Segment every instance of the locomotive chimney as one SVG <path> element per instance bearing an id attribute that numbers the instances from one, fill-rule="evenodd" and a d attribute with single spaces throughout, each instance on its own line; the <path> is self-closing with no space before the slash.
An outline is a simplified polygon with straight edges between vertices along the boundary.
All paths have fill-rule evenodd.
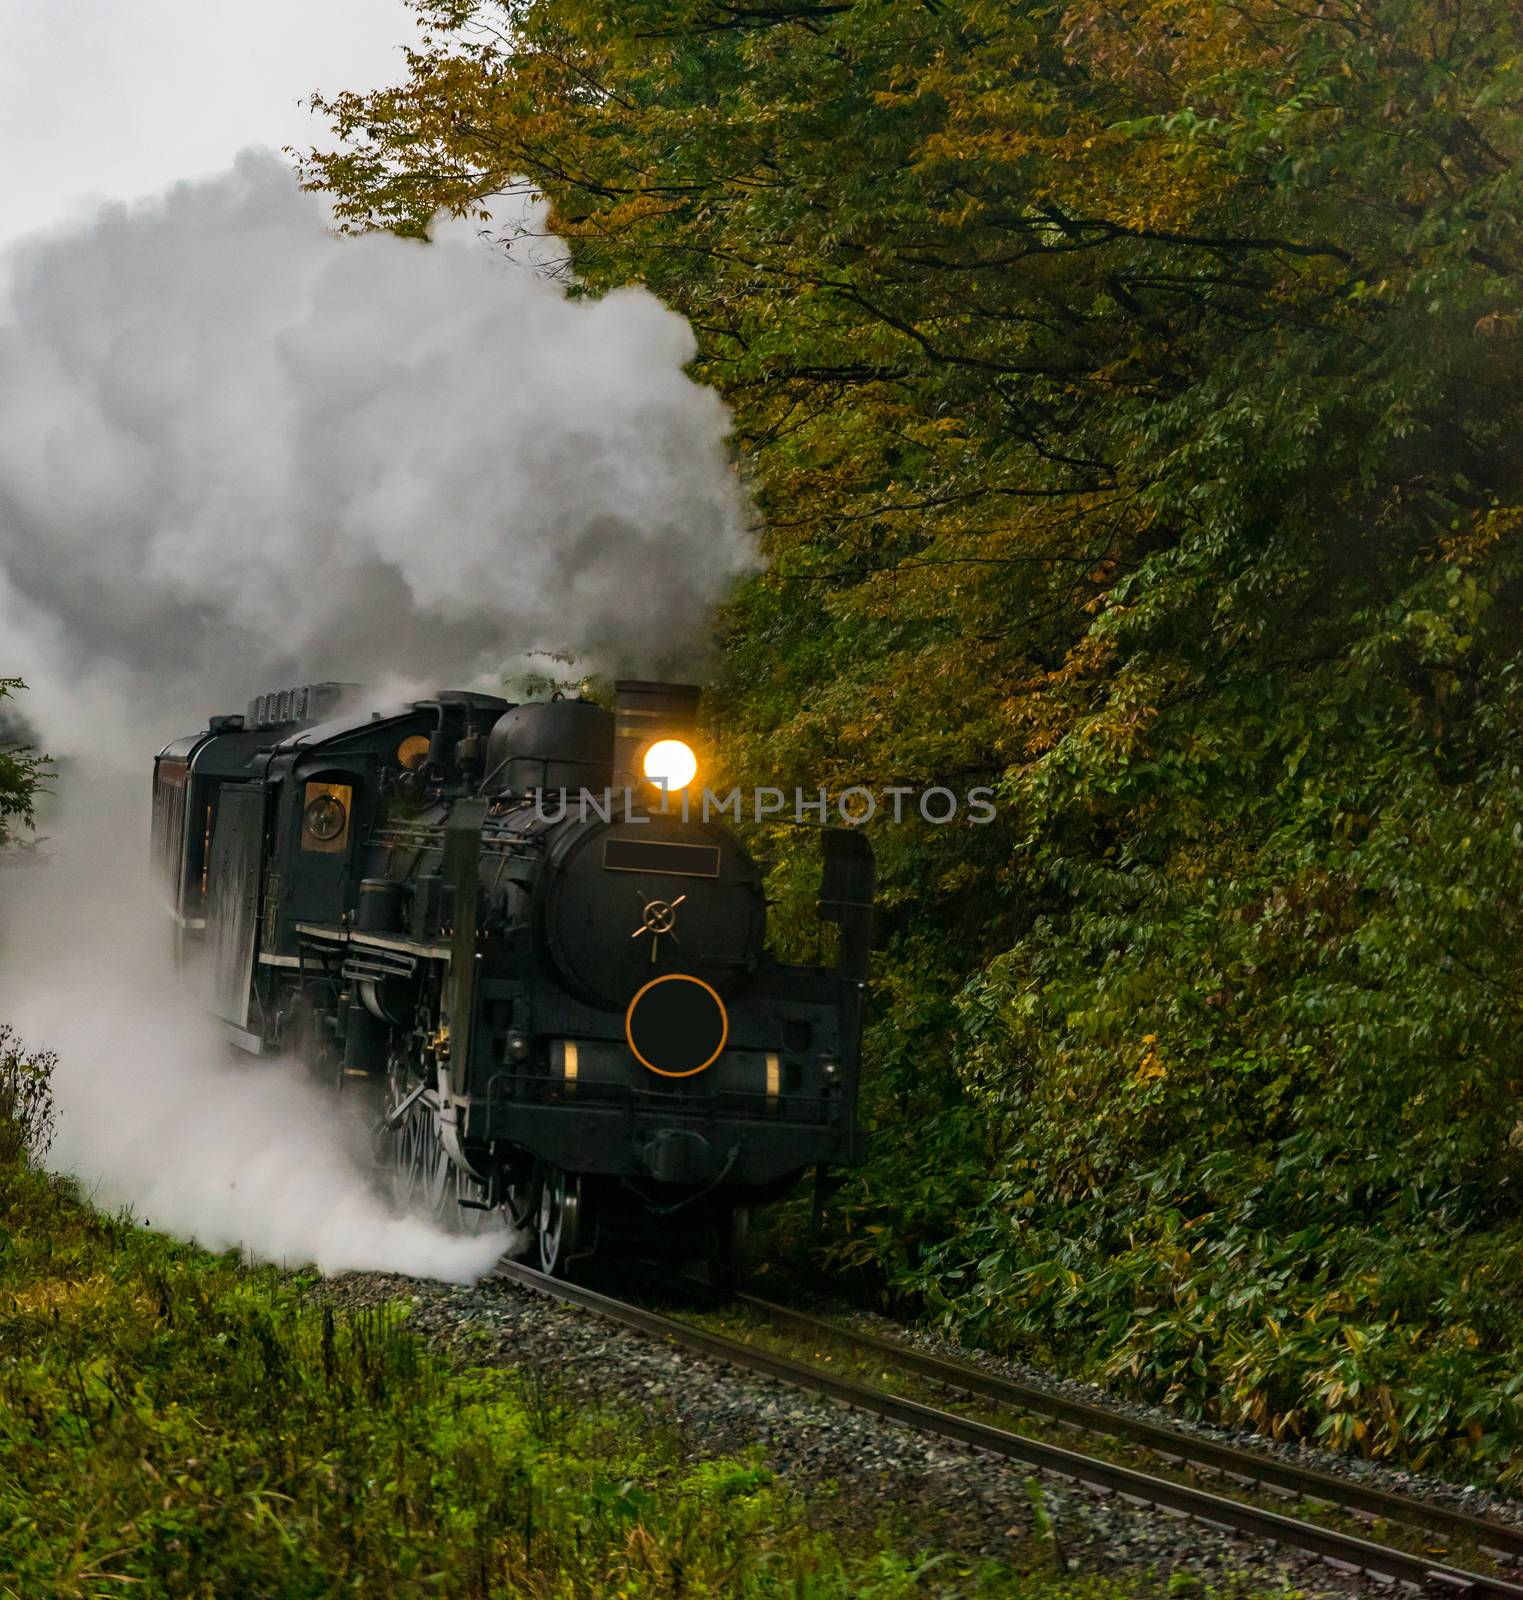
<path id="1" fill-rule="evenodd" d="M 660 740 L 679 740 L 692 746 L 697 720 L 697 709 L 701 691 L 696 685 L 638 680 L 619 680 L 615 686 L 615 786 L 637 792 L 647 781 L 644 762 L 645 753 Z"/>

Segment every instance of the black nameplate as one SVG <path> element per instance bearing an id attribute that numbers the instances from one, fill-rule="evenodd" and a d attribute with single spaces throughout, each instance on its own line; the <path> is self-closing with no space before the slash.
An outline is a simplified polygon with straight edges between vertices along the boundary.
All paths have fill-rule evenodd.
<path id="1" fill-rule="evenodd" d="M 720 847 L 671 843 L 616 837 L 605 841 L 603 865 L 606 870 L 682 876 L 718 878 L 720 866 Z"/>

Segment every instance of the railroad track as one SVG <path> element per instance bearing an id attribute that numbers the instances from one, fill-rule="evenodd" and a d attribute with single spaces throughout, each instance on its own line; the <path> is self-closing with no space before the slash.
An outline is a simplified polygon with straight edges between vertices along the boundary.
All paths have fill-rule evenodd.
<path id="1" fill-rule="evenodd" d="M 748 1294 L 734 1297 L 770 1321 L 840 1343 L 942 1386 L 1011 1409 L 1044 1416 L 1071 1428 L 1094 1435 L 1121 1438 L 1142 1446 L 1169 1463 L 1211 1472 L 1244 1487 L 1258 1485 L 1275 1494 L 1326 1504 L 1359 1516 L 1419 1527 L 1453 1541 L 1473 1544 L 1500 1558 L 1523 1562 L 1523 1529 L 1361 1484 L 1356 1480 L 1306 1467 L 1252 1449 L 1203 1438 L 1163 1424 L 1120 1413 L 1105 1405 L 1077 1400 L 961 1362 L 928 1354 L 897 1341 L 863 1332 Z"/>
<path id="2" fill-rule="evenodd" d="M 1523 1584 L 1498 1575 L 1472 1571 L 1411 1551 L 1150 1472 L 923 1403 L 786 1355 L 510 1262 L 502 1262 L 493 1275 L 601 1315 L 643 1334 L 939 1437 L 955 1440 L 1102 1494 L 1314 1555 L 1334 1568 L 1424 1593 L 1462 1595 L 1478 1600 L 1523 1600 Z M 769 1319 L 871 1354 L 872 1359 L 941 1386 L 1008 1408 L 1043 1415 L 1071 1427 L 1144 1445 L 1173 1467 L 1200 1468 L 1244 1486 L 1323 1503 L 1362 1518 L 1376 1518 L 1473 1547 L 1503 1559 L 1523 1559 L 1523 1530 L 1442 1508 L 1076 1401 L 744 1294 L 736 1301 Z"/>

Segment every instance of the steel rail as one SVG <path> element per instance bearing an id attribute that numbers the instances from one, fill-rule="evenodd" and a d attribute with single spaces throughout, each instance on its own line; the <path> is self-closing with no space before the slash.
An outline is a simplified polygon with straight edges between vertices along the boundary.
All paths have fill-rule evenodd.
<path id="1" fill-rule="evenodd" d="M 1344 1476 L 1298 1465 L 1245 1447 L 1205 1438 L 1159 1423 L 1121 1413 L 1105 1405 L 1074 1399 L 967 1363 L 926 1353 L 899 1342 L 744 1293 L 734 1298 L 771 1320 L 868 1351 L 900 1368 L 941 1385 L 1095 1434 L 1107 1435 L 1140 1444 L 1171 1463 L 1206 1469 L 1245 1485 L 1255 1482 L 1277 1493 L 1293 1494 L 1367 1517 L 1377 1517 L 1473 1543 L 1494 1556 L 1523 1560 L 1523 1529 L 1360 1483 Z"/>
<path id="2" fill-rule="evenodd" d="M 1495 1576 L 1466 1571 L 1420 1555 L 1298 1519 L 926 1405 L 563 1280 L 552 1279 L 519 1263 L 504 1261 L 492 1275 L 606 1317 L 636 1331 L 749 1372 L 775 1379 L 935 1436 L 955 1440 L 1103 1494 L 1114 1494 L 1131 1503 L 1194 1519 L 1206 1525 L 1267 1540 L 1315 1556 L 1344 1571 L 1365 1573 L 1377 1579 L 1482 1600 L 1523 1600 L 1523 1586 Z"/>

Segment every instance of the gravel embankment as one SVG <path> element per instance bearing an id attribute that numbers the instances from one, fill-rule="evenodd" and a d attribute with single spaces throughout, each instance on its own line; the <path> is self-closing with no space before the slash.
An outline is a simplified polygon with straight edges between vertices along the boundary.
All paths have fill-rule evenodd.
<path id="1" fill-rule="evenodd" d="M 1225 1600 L 1243 1579 L 1254 1586 L 1284 1585 L 1308 1597 L 1364 1596 L 1391 1592 L 1268 1544 L 1176 1519 L 1052 1480 L 1040 1480 L 1040 1495 L 1057 1534 L 1057 1551 L 1037 1537 L 1027 1470 L 953 1443 L 933 1439 L 655 1342 L 581 1310 L 498 1280 L 464 1288 L 376 1274 L 347 1274 L 327 1281 L 321 1292 L 339 1306 L 369 1306 L 400 1299 L 412 1302 L 408 1321 L 438 1348 L 459 1351 L 468 1362 L 540 1368 L 570 1394 L 664 1416 L 694 1458 L 758 1448 L 768 1464 L 808 1496 L 824 1526 L 867 1529 L 884 1522 L 904 1529 L 906 1542 L 948 1550 L 961 1557 L 1064 1560 L 1074 1569 L 1162 1576 L 1190 1570 Z"/>

